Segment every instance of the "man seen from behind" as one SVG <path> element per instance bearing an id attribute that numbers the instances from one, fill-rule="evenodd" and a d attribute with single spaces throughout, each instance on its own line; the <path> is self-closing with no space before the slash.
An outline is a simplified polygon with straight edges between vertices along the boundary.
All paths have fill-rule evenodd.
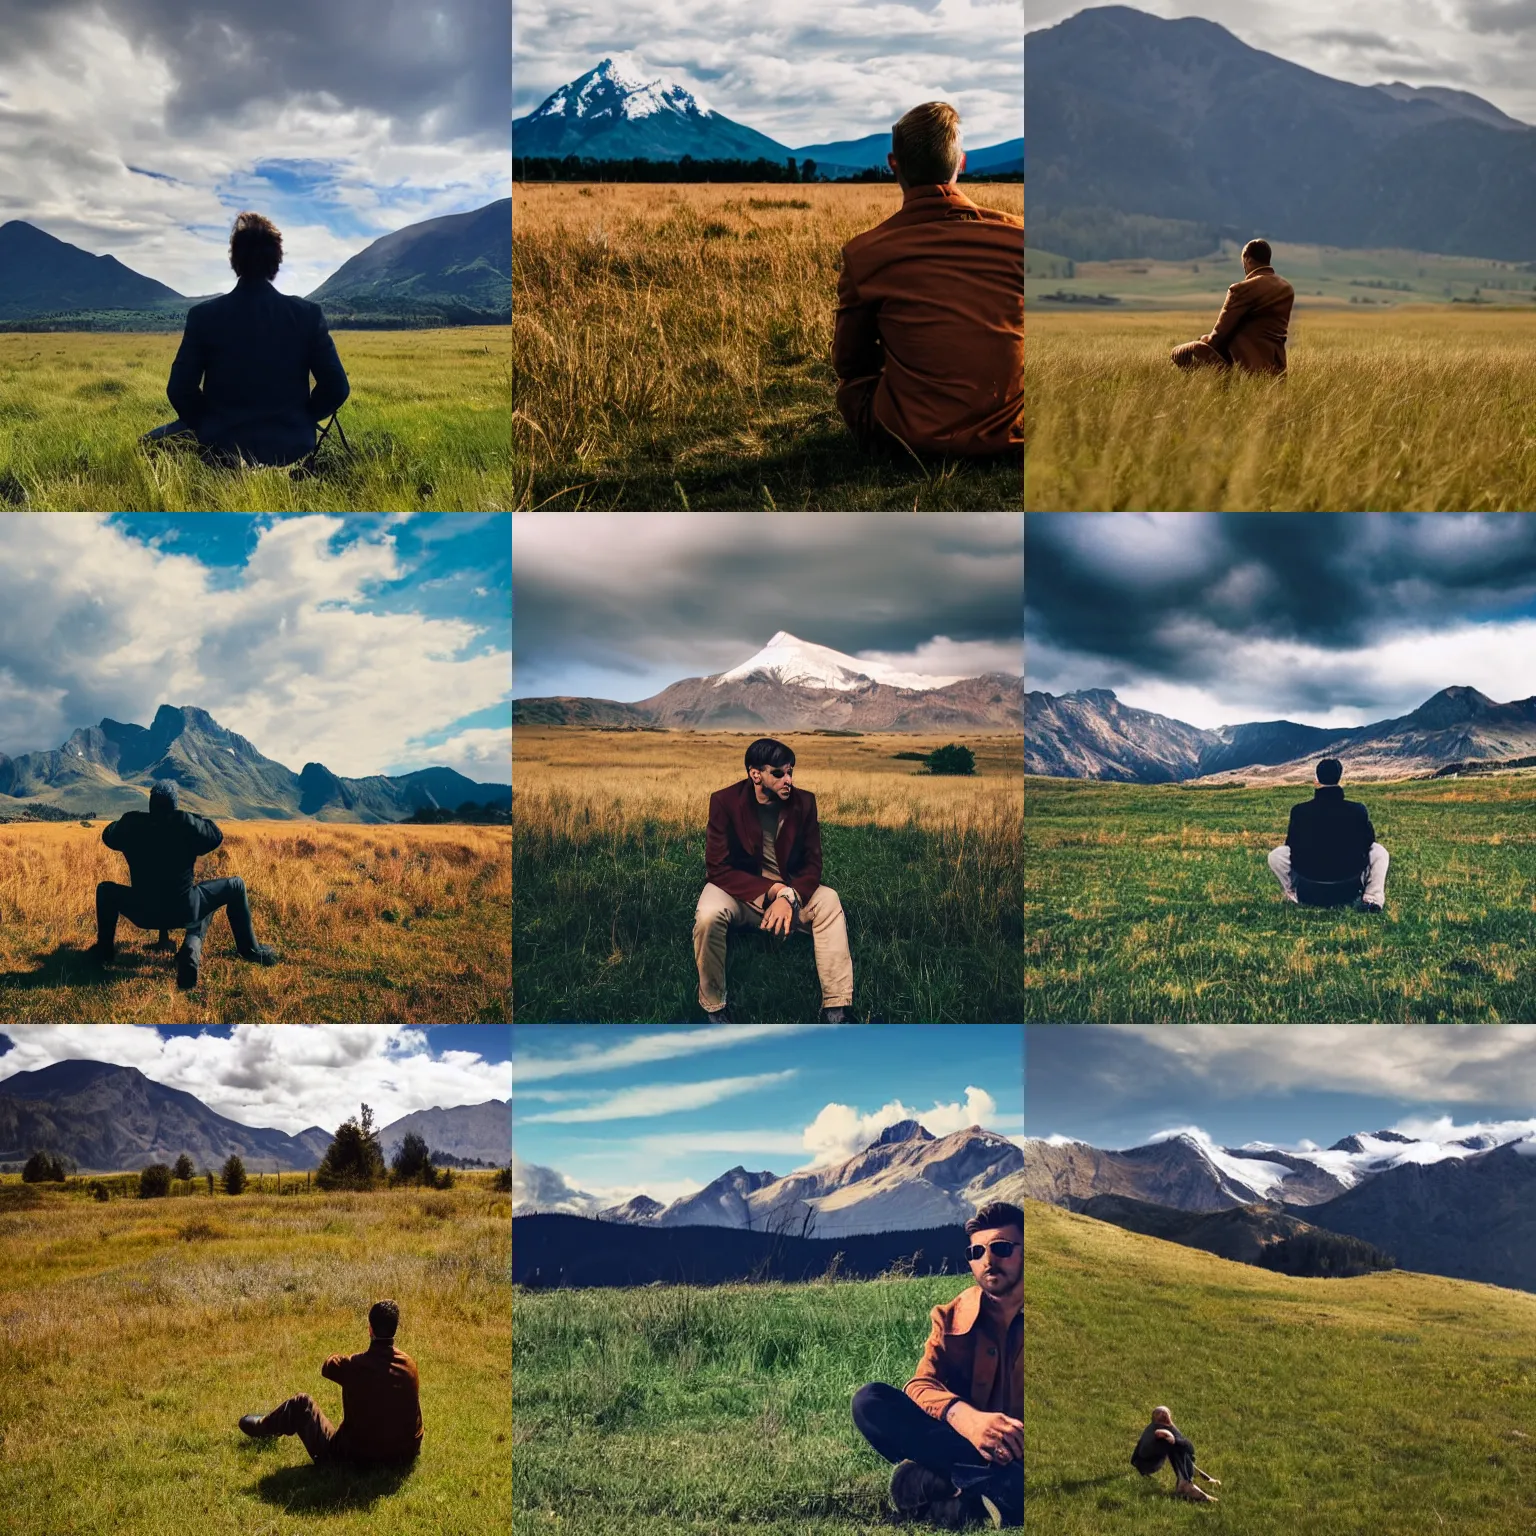
<path id="1" fill-rule="evenodd" d="M 1286 842 L 1269 853 L 1268 863 L 1289 902 L 1322 907 L 1341 906 L 1359 900 L 1364 911 L 1375 914 L 1383 911 L 1389 854 L 1377 840 L 1365 805 L 1345 799 L 1341 785 L 1342 763 L 1336 758 L 1325 758 L 1317 764 L 1314 797 L 1291 808 Z"/>
<path id="2" fill-rule="evenodd" d="M 1277 375 L 1286 373 L 1288 325 L 1295 297 L 1292 285 L 1274 272 L 1270 244 L 1262 239 L 1250 240 L 1241 251 L 1244 279 L 1230 286 L 1213 331 L 1173 349 L 1170 360 L 1180 369 L 1211 367 Z"/>

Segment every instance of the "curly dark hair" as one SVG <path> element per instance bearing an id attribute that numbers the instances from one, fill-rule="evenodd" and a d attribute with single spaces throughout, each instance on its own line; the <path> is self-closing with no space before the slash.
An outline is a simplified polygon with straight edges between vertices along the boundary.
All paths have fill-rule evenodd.
<path id="1" fill-rule="evenodd" d="M 259 214 L 247 211 L 240 214 L 235 222 L 230 240 L 229 256 L 231 267 L 240 278 L 252 276 L 273 280 L 283 260 L 283 243 L 281 233 L 271 221 Z"/>
<path id="2" fill-rule="evenodd" d="M 368 1316 L 369 1326 L 374 1336 L 379 1339 L 393 1339 L 398 1328 L 399 1312 L 398 1305 L 392 1300 L 380 1300 L 371 1306 Z"/>

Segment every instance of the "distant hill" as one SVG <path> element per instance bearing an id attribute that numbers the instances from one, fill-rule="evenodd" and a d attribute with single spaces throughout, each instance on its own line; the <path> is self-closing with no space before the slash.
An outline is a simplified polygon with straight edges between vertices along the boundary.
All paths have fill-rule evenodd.
<path id="1" fill-rule="evenodd" d="M 429 1150 L 439 1151 L 458 1157 L 503 1165 L 511 1158 L 511 1110 L 509 1101 L 495 1099 L 478 1104 L 414 1111 L 383 1127 L 378 1135 L 387 1158 L 392 1155 L 406 1135 L 415 1132 L 427 1142 Z"/>
<path id="2" fill-rule="evenodd" d="M 27 319 L 45 313 L 88 310 L 173 311 L 168 323 L 179 323 L 191 301 L 167 286 L 130 269 L 113 256 L 98 256 L 54 237 L 24 221 L 13 220 L 0 226 L 0 321 Z"/>

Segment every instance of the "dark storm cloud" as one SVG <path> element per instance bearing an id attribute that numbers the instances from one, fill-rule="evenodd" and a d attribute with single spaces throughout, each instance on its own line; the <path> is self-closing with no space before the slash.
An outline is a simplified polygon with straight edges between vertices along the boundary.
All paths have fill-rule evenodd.
<path id="1" fill-rule="evenodd" d="M 1516 34 L 1527 32 L 1536 27 L 1536 0 L 1468 0 L 1462 10 L 1466 26 L 1474 33 Z"/>

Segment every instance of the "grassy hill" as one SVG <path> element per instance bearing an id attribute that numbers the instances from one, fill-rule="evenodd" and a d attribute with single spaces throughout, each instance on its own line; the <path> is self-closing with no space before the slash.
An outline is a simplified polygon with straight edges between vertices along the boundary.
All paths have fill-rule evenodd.
<path id="1" fill-rule="evenodd" d="M 1536 1295 L 1397 1271 L 1342 1281 L 1281 1277 L 1029 1201 L 1026 1209 L 1025 1344 L 1026 1503 L 1030 1526 L 1057 1536 L 1151 1536 L 1200 1528 L 1240 1536 L 1435 1536 L 1444 1531 L 1509 1536 L 1529 1531 L 1536 1452 Z M 1129 1465 L 1130 1450 L 1156 1403 L 1167 1403 L 1193 1443 L 1202 1469 L 1223 1480 L 1219 1504 L 1196 1509 L 1172 1498 L 1169 1471 L 1144 1481 Z"/>
<path id="2" fill-rule="evenodd" d="M 1528 943 L 1536 892 L 1536 774 L 1518 772 L 1471 779 L 1345 785 L 1349 798 L 1363 800 L 1391 857 L 1385 913 L 1300 908 L 1285 901 L 1264 860 L 1284 837 L 1289 807 L 1309 794 L 1304 786 L 1217 789 L 1029 778 L 1025 790 L 1025 990 L 1031 1020 L 1079 1022 L 1509 1022 L 1536 1018 L 1536 957 Z"/>

